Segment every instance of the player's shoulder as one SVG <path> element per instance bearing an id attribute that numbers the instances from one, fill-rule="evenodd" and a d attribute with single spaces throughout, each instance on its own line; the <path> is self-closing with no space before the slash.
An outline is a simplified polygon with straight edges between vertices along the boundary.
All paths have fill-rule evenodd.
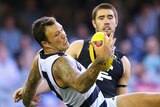
<path id="1" fill-rule="evenodd" d="M 125 53 L 120 50 L 115 50 L 116 57 L 117 56 L 118 56 L 124 64 L 122 65 L 126 66 L 130 66 L 130 62 L 126 55 L 125 54 Z"/>
<path id="2" fill-rule="evenodd" d="M 66 52 L 67 54 L 73 51 L 81 49 L 83 45 L 84 41 L 85 40 L 77 40 L 73 42 L 72 42 Z"/>
<path id="3" fill-rule="evenodd" d="M 60 56 L 56 61 L 54 65 L 57 66 L 58 66 L 62 67 L 63 65 L 63 67 L 69 64 L 73 64 L 75 61 L 76 63 L 75 59 L 70 56 L 71 55 L 65 54 L 67 55 Z"/>
<path id="4" fill-rule="evenodd" d="M 115 52 L 116 56 L 119 56 L 117 57 L 121 58 L 126 55 L 123 53 L 125 52 L 123 52 L 120 50 L 116 49 Z"/>
<path id="5" fill-rule="evenodd" d="M 40 55 L 41 52 L 42 54 L 43 49 L 39 49 L 39 50 L 35 55 L 34 59 L 34 63 L 37 63 L 39 55 Z"/>
<path id="6" fill-rule="evenodd" d="M 84 40 L 76 40 L 72 42 L 71 45 L 80 45 L 84 43 Z"/>

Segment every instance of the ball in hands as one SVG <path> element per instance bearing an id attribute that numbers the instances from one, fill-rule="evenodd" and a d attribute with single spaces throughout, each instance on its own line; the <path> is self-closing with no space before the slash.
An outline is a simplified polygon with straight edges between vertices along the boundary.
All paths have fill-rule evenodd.
<path id="1" fill-rule="evenodd" d="M 107 36 L 103 33 L 105 32 L 96 32 L 91 39 L 91 42 L 95 43 L 96 46 L 99 47 L 101 46 L 104 40 L 104 36 Z M 111 67 L 113 62 L 113 58 L 109 57 L 106 61 L 102 69 L 102 71 L 108 71 L 110 67 Z M 89 52 L 90 56 L 92 62 L 94 62 L 94 61 L 96 57 L 93 46 L 90 44 L 89 48 Z"/>

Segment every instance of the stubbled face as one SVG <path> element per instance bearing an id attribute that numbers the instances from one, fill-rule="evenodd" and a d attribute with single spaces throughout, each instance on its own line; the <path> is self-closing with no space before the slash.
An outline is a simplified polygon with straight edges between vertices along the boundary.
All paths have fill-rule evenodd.
<path id="1" fill-rule="evenodd" d="M 99 11 L 98 9 L 95 19 L 96 20 L 92 20 L 92 23 L 94 27 L 96 30 L 96 32 L 106 32 L 107 34 L 114 33 L 115 32 L 115 28 L 117 27 L 118 22 L 115 17 L 113 11 L 110 9 L 101 9 Z"/>
<path id="2" fill-rule="evenodd" d="M 50 42 L 47 42 L 49 48 L 53 50 L 55 52 L 61 52 L 66 50 L 67 48 L 68 50 L 69 45 L 68 41 L 67 36 L 62 26 L 63 25 L 60 25 L 57 21 L 54 25 L 48 26 L 46 28 L 46 32 L 45 32 L 49 41 Z"/>

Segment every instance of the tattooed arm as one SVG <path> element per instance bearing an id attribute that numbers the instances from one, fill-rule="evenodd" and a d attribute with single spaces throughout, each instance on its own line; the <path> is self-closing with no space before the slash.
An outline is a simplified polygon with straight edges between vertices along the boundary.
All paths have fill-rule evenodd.
<path id="1" fill-rule="evenodd" d="M 43 79 L 38 85 L 39 85 L 37 88 L 35 95 L 36 94 L 35 96 L 45 93 L 51 91 L 47 83 L 47 81 L 46 83 Z M 20 102 L 18 101 L 22 100 L 22 95 L 24 87 L 22 87 L 18 89 L 13 93 L 13 98 L 15 103 Z M 31 70 L 31 71 L 35 73 L 38 72 L 39 72 L 38 69 L 37 64 L 38 58 L 36 58 L 34 60 L 33 66 Z M 36 55 L 36 57 L 39 55 L 40 50 L 39 50 Z"/>
<path id="2" fill-rule="evenodd" d="M 34 96 L 36 92 L 37 87 L 41 79 L 41 77 L 38 69 L 38 65 L 37 58 L 38 60 L 38 55 L 37 55 L 34 60 L 34 62 L 28 78 L 28 80 L 27 80 L 23 89 L 22 96 L 23 102 L 25 106 L 29 107 L 30 104 L 32 99 L 33 99 Z"/>
<path id="3" fill-rule="evenodd" d="M 69 87 L 70 87 L 81 93 L 83 93 L 89 90 L 94 83 L 103 65 L 104 61 L 103 59 L 96 59 L 95 61 L 90 68 L 83 73 L 80 73 L 78 69 L 74 66 L 73 65 L 74 62 L 73 62 L 68 58 L 64 56 L 65 57 L 60 57 L 55 63 L 53 67 L 53 74 L 55 79 L 59 86 L 64 88 Z"/>
<path id="4" fill-rule="evenodd" d="M 71 87 L 77 91 L 81 93 L 83 93 L 89 90 L 96 80 L 97 77 L 102 67 L 107 59 L 108 58 L 109 58 L 112 52 L 110 48 L 111 47 L 112 49 L 116 40 L 111 37 L 108 38 L 110 39 L 105 39 L 104 37 L 104 42 L 101 47 L 96 47 L 95 44 L 92 43 L 93 46 L 95 50 L 97 58 L 96 59 L 90 67 L 90 68 L 86 70 L 86 71 L 82 73 L 74 66 L 73 66 L 75 62 L 68 58 L 68 57 L 65 56 L 58 58 L 53 67 L 53 74 L 55 79 L 56 77 L 56 83 L 57 81 L 58 85 L 64 88 L 67 87 Z M 110 44 L 110 47 L 108 45 Z"/>

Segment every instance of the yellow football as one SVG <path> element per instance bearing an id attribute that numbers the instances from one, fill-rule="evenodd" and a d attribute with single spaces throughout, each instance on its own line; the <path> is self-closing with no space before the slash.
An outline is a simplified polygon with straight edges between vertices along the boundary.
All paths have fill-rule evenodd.
<path id="1" fill-rule="evenodd" d="M 105 34 L 104 36 L 104 32 L 96 32 L 91 39 L 92 42 L 96 44 L 97 47 L 101 46 L 103 42 Z M 109 57 L 111 58 L 108 58 L 105 64 L 102 69 L 102 71 L 106 71 L 111 67 L 113 62 L 113 58 Z M 92 63 L 94 61 L 96 56 L 95 55 L 94 49 L 92 45 L 90 44 L 89 48 L 89 52 Z"/>

